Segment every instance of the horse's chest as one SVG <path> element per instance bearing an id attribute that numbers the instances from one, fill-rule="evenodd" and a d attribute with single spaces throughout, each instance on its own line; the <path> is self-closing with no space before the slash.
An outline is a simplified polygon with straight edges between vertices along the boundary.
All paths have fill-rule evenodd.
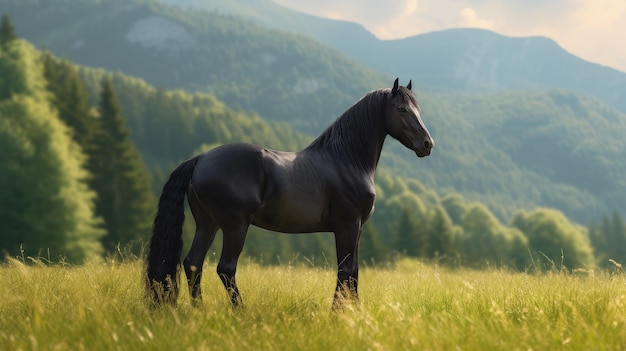
<path id="1" fill-rule="evenodd" d="M 341 182 L 334 186 L 331 192 L 331 215 L 336 219 L 344 219 L 348 220 L 357 219 L 364 221 L 370 217 L 374 210 L 375 194 L 375 188 L 372 180 L 366 177 L 355 177 L 349 181 Z"/>
<path id="2" fill-rule="evenodd" d="M 375 193 L 374 189 L 364 189 L 359 192 L 358 195 L 349 201 L 349 206 L 354 206 L 354 208 L 358 210 L 358 214 L 363 221 L 369 219 L 373 213 L 374 209 L 375 197 Z"/>

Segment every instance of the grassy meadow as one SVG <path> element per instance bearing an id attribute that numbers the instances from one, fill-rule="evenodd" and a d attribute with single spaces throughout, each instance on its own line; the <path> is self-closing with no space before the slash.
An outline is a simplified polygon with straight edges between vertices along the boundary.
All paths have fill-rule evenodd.
<path id="1" fill-rule="evenodd" d="M 494 269 L 488 271 L 450 270 L 414 261 L 399 261 L 394 266 L 362 269 L 360 279 L 361 301 L 340 312 L 332 312 L 330 308 L 335 278 L 334 269 L 312 267 L 302 264 L 267 267 L 248 262 L 241 263 L 238 272 L 239 285 L 244 299 L 244 307 L 233 311 L 211 263 L 205 268 L 204 305 L 198 308 L 191 307 L 185 287 L 176 308 L 149 309 L 143 300 L 141 278 L 142 263 L 137 260 L 94 262 L 79 266 L 45 265 L 40 262 L 25 264 L 12 258 L 0 266 L 0 350 L 408 350 L 618 350 L 626 348 L 626 276 L 622 271 L 579 274 L 523 274 Z"/>

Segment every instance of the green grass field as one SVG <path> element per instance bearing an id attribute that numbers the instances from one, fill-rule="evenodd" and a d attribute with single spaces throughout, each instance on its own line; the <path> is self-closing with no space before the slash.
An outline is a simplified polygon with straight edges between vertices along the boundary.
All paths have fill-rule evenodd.
<path id="1" fill-rule="evenodd" d="M 144 301 L 141 280 L 142 263 L 134 259 L 123 262 L 93 263 L 71 267 L 61 265 L 25 264 L 11 259 L 0 267 L 0 350 L 337 350 L 622 350 L 626 348 L 626 276 L 623 272 L 577 275 L 553 273 L 537 275 L 513 273 L 501 270 L 481 271 L 449 270 L 413 261 L 400 261 L 392 268 L 365 268 L 361 270 L 360 283 L 361 302 L 334 313 L 330 308 L 335 279 L 334 269 L 293 265 L 266 267 L 246 262 L 239 266 L 238 277 L 245 307 L 233 311 L 211 263 L 205 270 L 209 273 L 203 282 L 204 304 L 199 308 L 192 308 L 186 292 L 181 294 L 177 308 L 149 309 Z"/>

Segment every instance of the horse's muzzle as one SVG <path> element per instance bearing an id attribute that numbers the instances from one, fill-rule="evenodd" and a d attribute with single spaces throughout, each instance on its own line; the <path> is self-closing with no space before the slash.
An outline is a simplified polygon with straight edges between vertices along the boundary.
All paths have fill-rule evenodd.
<path id="1" fill-rule="evenodd" d="M 427 138 L 429 139 L 425 139 L 423 143 L 414 149 L 415 152 L 418 157 L 422 158 L 430 155 L 431 151 L 434 146 L 434 140 L 431 138 Z"/>

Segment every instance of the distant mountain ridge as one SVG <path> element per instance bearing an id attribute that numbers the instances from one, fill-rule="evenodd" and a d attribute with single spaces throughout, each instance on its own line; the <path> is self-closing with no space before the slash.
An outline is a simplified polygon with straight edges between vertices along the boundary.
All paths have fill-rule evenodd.
<path id="1" fill-rule="evenodd" d="M 362 26 L 353 23 L 322 18 L 290 10 L 269 0 L 250 0 L 233 2 L 217 0 L 163 0 L 171 4 L 199 8 L 243 16 L 267 27 L 304 34 L 339 50 L 348 56 L 372 68 L 394 76 L 410 77 L 414 79 L 414 86 L 426 91 L 447 92 L 458 92 L 565 89 L 594 96 L 626 113 L 626 73 L 612 68 L 586 61 L 567 52 L 551 39 L 544 37 L 507 37 L 488 30 L 463 28 L 432 32 L 396 40 L 379 40 Z"/>
<path id="2" fill-rule="evenodd" d="M 387 41 L 381 42 L 381 51 L 395 53 L 389 61 L 379 60 L 387 63 L 388 67 L 377 67 L 386 71 L 396 69 L 403 74 L 415 76 L 419 86 L 423 89 L 441 91 L 495 91 L 565 89 L 594 96 L 626 113 L 626 73 L 604 66 L 588 62 L 567 52 L 551 39 L 543 37 L 510 38 L 482 29 L 453 29 L 425 34 L 401 40 Z M 366 60 L 375 60 L 372 55 L 368 55 Z"/>
<path id="3" fill-rule="evenodd" d="M 287 121 L 301 131 L 319 131 L 367 90 L 391 84 L 392 78 L 356 62 L 336 50 L 303 36 L 262 27 L 250 21 L 221 14 L 185 10 L 153 0 L 108 1 L 90 0 L 47 0 L 43 2 L 35 0 L 0 0 L 0 9 L 9 13 L 20 35 L 38 46 L 80 64 L 116 71 L 143 78 L 151 85 L 172 89 L 210 92 L 232 107 L 254 112 L 272 120 Z"/>

